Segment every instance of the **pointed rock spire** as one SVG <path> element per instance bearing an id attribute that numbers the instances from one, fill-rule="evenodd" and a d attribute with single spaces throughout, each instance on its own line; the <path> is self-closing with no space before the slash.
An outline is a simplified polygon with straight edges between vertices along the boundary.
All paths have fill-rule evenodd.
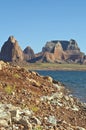
<path id="1" fill-rule="evenodd" d="M 22 61 L 24 59 L 24 55 L 22 50 L 18 44 L 17 40 L 13 37 L 15 36 L 10 36 L 6 42 L 4 44 L 1 49 L 1 55 L 0 59 L 7 62 L 16 61 Z"/>

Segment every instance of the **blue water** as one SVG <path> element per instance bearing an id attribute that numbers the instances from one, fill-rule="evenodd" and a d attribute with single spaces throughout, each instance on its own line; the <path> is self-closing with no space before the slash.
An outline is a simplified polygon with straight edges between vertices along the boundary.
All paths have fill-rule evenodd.
<path id="1" fill-rule="evenodd" d="M 81 101 L 86 102 L 86 71 L 54 71 L 46 70 L 48 71 L 44 70 L 46 71 L 42 70 L 37 70 L 39 71 L 35 71 L 42 75 L 46 76 L 47 75 L 53 77 L 53 79 L 54 79 L 61 82 L 69 89 L 70 89 L 72 94 L 76 97 L 80 99 Z"/>

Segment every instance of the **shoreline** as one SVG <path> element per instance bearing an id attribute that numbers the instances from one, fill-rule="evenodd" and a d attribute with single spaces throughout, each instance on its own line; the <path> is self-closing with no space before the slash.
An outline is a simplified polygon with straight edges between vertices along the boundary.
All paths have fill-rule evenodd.
<path id="1" fill-rule="evenodd" d="M 28 68 L 30 70 L 60 70 L 73 71 L 86 71 L 86 65 L 74 64 L 63 64 L 49 63 L 30 63 L 24 68 Z"/>
<path id="2" fill-rule="evenodd" d="M 84 89 L 85 90 L 84 88 L 86 88 L 85 86 L 86 84 L 85 80 L 86 78 L 85 79 L 86 73 L 85 71 L 80 71 L 72 70 L 74 71 L 70 70 L 69 71 L 65 70 L 33 70 L 36 72 L 40 74 L 45 76 L 48 75 L 49 75 L 54 78 L 54 79 L 59 81 L 62 82 L 65 87 L 70 90 L 70 92 L 73 96 L 77 98 L 84 103 L 86 103 L 86 98 L 85 93 Z M 83 81 L 84 83 L 82 86 Z"/>
<path id="3" fill-rule="evenodd" d="M 37 70 L 37 71 L 42 71 L 43 70 L 43 71 L 76 71 L 77 72 L 77 71 L 84 71 L 85 72 L 86 70 L 85 69 L 83 70 L 83 69 L 46 69 L 45 67 L 44 69 L 40 69 L 40 68 L 39 69 L 35 69 L 35 68 L 34 69 L 30 69 L 31 71 L 36 71 Z M 29 69 L 28 70 L 29 70 Z"/>
<path id="4" fill-rule="evenodd" d="M 18 63 L 14 62 L 14 63 L 10 62 L 10 65 L 18 66 L 16 65 L 23 67 L 28 70 L 53 70 L 51 71 L 56 70 L 60 70 L 73 71 L 86 71 L 86 64 L 73 64 L 65 63 L 61 64 L 55 63 L 39 63 L 41 62 L 35 63 L 30 63 L 22 62 L 24 63 L 20 62 L 16 62 Z"/>

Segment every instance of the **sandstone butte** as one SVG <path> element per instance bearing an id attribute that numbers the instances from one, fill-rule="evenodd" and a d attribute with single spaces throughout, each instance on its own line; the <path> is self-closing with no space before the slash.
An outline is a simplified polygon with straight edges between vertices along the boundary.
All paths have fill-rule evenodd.
<path id="1" fill-rule="evenodd" d="M 63 84 L 55 80 L 48 76 L 44 77 L 33 71 L 28 71 L 18 66 L 14 66 L 9 64 L 2 61 L 0 61 L 0 130 L 86 130 L 86 104 L 81 102 L 70 94 L 70 93 L 65 87 Z"/>
<path id="2" fill-rule="evenodd" d="M 67 63 L 67 64 L 71 63 L 76 64 L 86 64 L 86 55 L 82 52 L 80 50 L 76 41 L 72 39 L 70 41 L 62 40 L 58 40 L 46 42 L 45 46 L 42 49 L 42 51 L 36 54 L 34 52 L 32 48 L 28 46 L 29 47 L 26 47 L 23 51 L 19 45 L 18 41 L 13 37 L 15 36 L 10 36 L 6 42 L 5 42 L 1 48 L 0 55 L 0 60 L 2 60 L 6 62 L 12 62 L 17 64 L 21 62 L 21 64 L 34 63 L 34 62 L 36 63 L 40 62 L 38 63 L 55 63 L 59 64 L 58 63 L 62 64 Z"/>

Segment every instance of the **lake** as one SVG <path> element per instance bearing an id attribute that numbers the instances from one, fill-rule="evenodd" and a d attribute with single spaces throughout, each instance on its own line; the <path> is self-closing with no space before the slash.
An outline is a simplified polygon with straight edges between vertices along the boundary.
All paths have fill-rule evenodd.
<path id="1" fill-rule="evenodd" d="M 46 75 L 50 76 L 54 79 L 61 82 L 70 90 L 71 90 L 71 93 L 76 97 L 80 99 L 81 101 L 86 102 L 86 71 L 60 71 L 54 70 L 56 71 L 46 70 L 39 70 L 35 71 L 42 75 L 46 76 Z"/>

